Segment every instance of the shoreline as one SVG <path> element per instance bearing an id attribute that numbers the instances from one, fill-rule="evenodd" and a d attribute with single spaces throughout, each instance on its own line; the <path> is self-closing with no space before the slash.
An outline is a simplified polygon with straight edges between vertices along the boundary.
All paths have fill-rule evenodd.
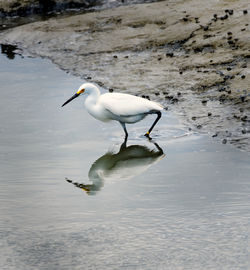
<path id="1" fill-rule="evenodd" d="M 250 19 L 250 10 L 245 15 L 244 11 L 250 5 L 245 1 L 219 1 L 210 1 L 205 8 L 202 0 L 183 1 L 173 2 L 166 1 L 126 6 L 71 16 L 63 15 L 59 17 L 27 24 L 0 32 L 0 43 L 16 45 L 24 54 L 48 58 L 62 69 L 86 80 L 94 82 L 108 89 L 144 96 L 159 102 L 179 117 L 190 128 L 217 138 L 223 143 L 230 143 L 243 150 L 250 151 L 250 80 L 249 76 L 250 54 L 249 46 L 250 42 L 250 32 L 248 23 Z M 194 3 L 197 8 L 193 9 Z"/>

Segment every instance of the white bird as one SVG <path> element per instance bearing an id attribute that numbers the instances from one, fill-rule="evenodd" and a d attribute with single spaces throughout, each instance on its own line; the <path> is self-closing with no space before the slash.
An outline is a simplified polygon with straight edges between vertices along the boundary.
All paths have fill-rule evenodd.
<path id="1" fill-rule="evenodd" d="M 106 122 L 113 120 L 118 121 L 122 126 L 125 133 L 125 139 L 129 136 L 125 124 L 132 124 L 137 122 L 145 118 L 149 114 L 157 114 L 157 118 L 152 125 L 145 135 L 148 138 L 154 127 L 161 117 L 161 111 L 163 110 L 163 106 L 155 102 L 139 97 L 128 94 L 118 93 L 106 93 L 101 95 L 98 87 L 91 83 L 83 83 L 79 88 L 76 94 L 75 94 L 62 105 L 62 107 L 77 97 L 83 94 L 87 95 L 85 102 L 85 106 L 90 115 L 99 120 Z"/>
<path id="2" fill-rule="evenodd" d="M 163 151 L 157 143 L 154 143 L 156 149 L 151 149 L 143 145 L 131 145 L 127 147 L 125 142 L 121 146 L 118 153 L 109 152 L 97 159 L 92 165 L 88 173 L 89 181 L 93 183 L 87 184 L 75 182 L 67 178 L 65 180 L 71 183 L 87 192 L 88 195 L 94 195 L 103 188 L 104 184 L 107 180 L 110 184 L 110 182 L 122 180 L 127 180 L 132 178 L 144 172 L 151 166 L 159 161 L 165 157 L 165 155 Z"/>

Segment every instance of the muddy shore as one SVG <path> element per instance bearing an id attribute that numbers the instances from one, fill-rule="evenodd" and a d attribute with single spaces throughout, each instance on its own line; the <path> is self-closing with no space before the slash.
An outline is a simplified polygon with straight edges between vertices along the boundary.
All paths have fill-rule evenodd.
<path id="1" fill-rule="evenodd" d="M 32 56 L 40 56 L 50 59 L 61 68 L 75 75 L 96 83 L 108 89 L 136 94 L 160 102 L 172 112 L 180 116 L 183 122 L 192 130 L 208 134 L 224 143 L 230 143 L 244 150 L 250 151 L 250 78 L 249 74 L 250 56 L 250 6 L 248 0 L 232 1 L 208 1 L 205 6 L 203 0 L 178 0 L 125 6 L 99 11 L 71 16 L 63 15 L 59 17 L 27 24 L 0 32 L 0 43 L 16 45 L 20 53 Z"/>
<path id="2" fill-rule="evenodd" d="M 9 1 L 4 0 L 0 0 L 0 17 L 11 16 L 27 16 L 33 14 L 46 14 L 46 13 L 62 11 L 66 9 L 83 8 L 90 8 L 97 5 L 101 4 L 102 0 L 7 0 Z"/>

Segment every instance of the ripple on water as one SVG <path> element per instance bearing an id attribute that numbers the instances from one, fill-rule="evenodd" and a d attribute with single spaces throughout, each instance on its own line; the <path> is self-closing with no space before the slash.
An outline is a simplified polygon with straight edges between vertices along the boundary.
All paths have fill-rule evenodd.
<path id="1" fill-rule="evenodd" d="M 248 240 L 246 236 L 249 229 L 249 224 L 238 220 L 226 219 L 205 220 L 196 216 L 196 220 L 191 217 L 184 217 L 178 218 L 166 215 L 165 221 L 162 217 L 167 212 L 159 213 L 154 213 L 154 219 L 152 219 L 152 213 L 141 210 L 128 217 L 125 212 L 124 218 L 120 219 L 118 214 L 112 221 L 101 220 L 99 225 L 76 224 L 57 230 L 36 231 L 24 232 L 18 230 L 7 238 L 9 249 L 5 249 L 1 256 L 1 262 L 5 262 L 9 269 L 15 269 L 24 270 L 36 268 L 41 269 L 77 269 L 81 267 L 88 269 L 117 269 L 121 268 L 128 269 L 184 269 L 179 267 L 185 265 L 186 269 L 218 269 L 218 265 L 223 265 L 223 269 L 248 269 Z"/>
<path id="2" fill-rule="evenodd" d="M 89 170 L 95 176 L 95 169 L 111 172 L 117 163 L 121 167 L 120 159 L 113 159 L 114 164 L 105 158 L 108 148 L 114 147 L 117 153 L 123 140 L 123 132 L 119 124 L 106 125 L 98 124 L 83 110 L 80 102 L 62 111 L 60 106 L 74 87 L 79 85 L 80 81 L 55 68 L 49 62 L 36 59 L 22 59 L 17 56 L 9 63 L 6 59 L 0 67 L 2 79 L 1 104 L 1 151 L 0 160 L 1 176 L 0 231 L 1 246 L 0 259 L 0 269 L 9 270 L 58 269 L 62 270 L 75 269 L 150 269 L 223 269 L 232 270 L 249 268 L 249 226 L 250 222 L 249 209 L 249 156 L 228 146 L 209 141 L 207 137 L 192 133 L 169 117 L 170 113 L 164 115 L 153 131 L 151 143 L 143 135 L 154 119 L 150 117 L 137 124 L 128 126 L 129 136 L 128 145 L 135 145 L 138 150 L 145 145 L 150 149 L 155 149 L 154 140 L 161 146 L 166 156 L 139 175 L 126 181 L 110 181 L 106 178 L 96 196 L 87 196 L 84 192 L 65 181 L 65 177 L 87 181 Z M 124 172 L 129 173 L 127 165 L 122 167 Z M 104 161 L 99 168 L 97 162 Z M 137 173 L 135 166 L 131 173 Z M 33 91 L 39 85 L 39 91 Z"/>

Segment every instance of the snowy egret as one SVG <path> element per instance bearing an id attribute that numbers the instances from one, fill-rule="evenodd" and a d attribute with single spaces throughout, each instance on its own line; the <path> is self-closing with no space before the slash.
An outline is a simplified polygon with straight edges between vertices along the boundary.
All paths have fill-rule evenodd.
<path id="1" fill-rule="evenodd" d="M 92 165 L 89 171 L 88 176 L 90 182 L 92 182 L 91 184 L 87 184 L 81 183 L 76 182 L 67 178 L 66 177 L 66 181 L 73 184 L 77 187 L 87 192 L 88 195 L 94 195 L 103 188 L 105 181 L 114 182 L 126 180 L 130 179 L 144 172 L 150 167 L 165 157 L 165 155 L 163 151 L 157 143 L 153 142 L 155 150 L 143 145 L 134 145 L 126 146 L 126 138 L 123 144 L 122 144 L 118 153 L 110 152 L 110 151 L 96 160 Z"/>
<path id="2" fill-rule="evenodd" d="M 125 123 L 130 124 L 135 123 L 145 118 L 149 114 L 157 114 L 157 117 L 150 128 L 146 133 L 145 136 L 149 138 L 150 133 L 154 127 L 161 117 L 161 110 L 163 110 L 163 106 L 155 102 L 139 97 L 127 94 L 119 93 L 106 93 L 101 95 L 98 87 L 91 83 L 83 83 L 79 88 L 76 94 L 75 94 L 62 105 L 62 107 L 77 97 L 83 94 L 87 95 L 85 102 L 85 106 L 90 115 L 99 120 L 106 122 L 113 120 L 118 121 L 122 126 L 125 133 L 125 138 L 128 138 L 128 134 Z"/>

